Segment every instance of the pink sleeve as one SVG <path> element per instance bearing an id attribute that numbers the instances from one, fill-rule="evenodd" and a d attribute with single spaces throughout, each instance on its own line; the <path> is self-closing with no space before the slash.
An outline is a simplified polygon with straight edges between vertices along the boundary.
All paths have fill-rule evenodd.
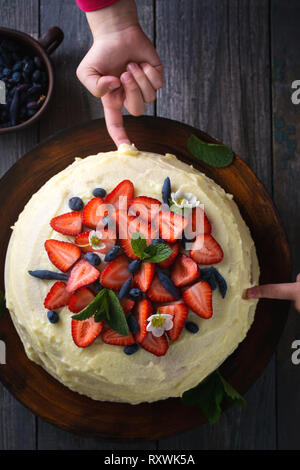
<path id="1" fill-rule="evenodd" d="M 105 7 L 117 2 L 119 0 L 76 0 L 76 2 L 79 8 L 86 12 L 98 10 Z"/>

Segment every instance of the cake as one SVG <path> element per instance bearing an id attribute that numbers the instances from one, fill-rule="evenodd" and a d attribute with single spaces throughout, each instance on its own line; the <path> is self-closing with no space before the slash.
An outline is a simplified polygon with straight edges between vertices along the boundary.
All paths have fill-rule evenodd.
<path id="1" fill-rule="evenodd" d="M 11 317 L 29 358 L 70 389 L 96 400 L 136 404 L 181 396 L 219 367 L 245 337 L 253 321 L 257 300 L 242 298 L 245 289 L 259 282 L 259 269 L 254 242 L 233 198 L 211 179 L 170 154 L 162 155 L 138 151 L 135 147 L 123 144 L 115 151 L 77 159 L 68 167 L 53 177 L 32 196 L 13 227 L 6 258 L 5 273 L 6 301 Z M 78 318 L 92 306 L 98 301 L 98 311 L 84 320 Z M 196 213 L 201 223 L 194 224 Z M 126 228 L 121 238 L 121 226 Z"/>

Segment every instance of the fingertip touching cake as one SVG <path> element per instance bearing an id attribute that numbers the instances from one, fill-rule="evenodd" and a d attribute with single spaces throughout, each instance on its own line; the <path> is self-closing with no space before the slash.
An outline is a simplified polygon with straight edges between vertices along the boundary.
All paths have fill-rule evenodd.
<path id="1" fill-rule="evenodd" d="M 170 154 L 162 155 L 138 151 L 135 147 L 122 144 L 117 151 L 76 159 L 74 163 L 53 177 L 32 196 L 14 226 L 6 257 L 5 280 L 7 306 L 28 357 L 69 388 L 96 400 L 132 403 L 149 402 L 179 396 L 199 383 L 225 360 L 245 337 L 253 321 L 257 301 L 242 299 L 244 289 L 258 283 L 259 269 L 254 242 L 232 197 L 211 179 Z"/>

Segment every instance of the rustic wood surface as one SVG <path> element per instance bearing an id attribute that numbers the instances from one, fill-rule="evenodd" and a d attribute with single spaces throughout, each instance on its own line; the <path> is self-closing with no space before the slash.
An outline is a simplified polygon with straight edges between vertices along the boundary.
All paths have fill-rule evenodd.
<path id="1" fill-rule="evenodd" d="M 274 198 L 287 231 L 294 257 L 295 272 L 300 260 L 298 244 L 299 224 L 297 217 L 299 210 L 298 182 L 300 169 L 297 160 L 299 150 L 285 140 L 297 141 L 297 106 L 290 104 L 290 82 L 300 78 L 296 65 L 298 52 L 300 8 L 298 0 L 169 0 L 138 0 L 142 23 L 147 33 L 154 41 L 165 67 L 166 82 L 154 105 L 149 106 L 148 113 L 172 118 L 198 127 L 228 144 L 248 163 Z M 218 424 L 202 426 L 194 430 L 158 442 L 134 441 L 122 443 L 98 439 L 81 438 L 60 430 L 37 418 L 16 401 L 4 388 L 0 386 L 0 448 L 5 449 L 192 449 L 255 449 L 300 448 L 297 425 L 300 412 L 298 401 L 300 383 L 297 367 L 291 364 L 291 342 L 300 335 L 299 317 L 293 312 L 276 354 L 261 377 L 246 395 L 248 406 L 243 410 L 236 408 L 226 411 Z M 2 175 L 13 163 L 38 142 L 57 131 L 102 115 L 101 105 L 78 82 L 75 76 L 76 66 L 90 44 L 90 36 L 84 15 L 78 9 L 73 0 L 52 0 L 51 5 L 45 0 L 11 0 L 0 7 L 0 25 L 17 28 L 37 37 L 49 26 L 56 24 L 65 31 L 65 41 L 53 56 L 57 78 L 56 92 L 48 113 L 38 125 L 19 134 L 0 137 L 0 165 Z M 285 139 L 281 138 L 283 126 Z"/>

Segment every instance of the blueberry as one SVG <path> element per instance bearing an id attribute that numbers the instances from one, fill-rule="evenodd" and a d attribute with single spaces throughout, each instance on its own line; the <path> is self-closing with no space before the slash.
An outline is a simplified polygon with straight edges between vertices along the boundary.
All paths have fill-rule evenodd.
<path id="1" fill-rule="evenodd" d="M 102 188 L 96 188 L 94 189 L 92 194 L 96 197 L 105 198 L 106 194 L 106 190 Z"/>
<path id="2" fill-rule="evenodd" d="M 159 238 L 155 238 L 157 239 L 152 240 L 150 244 L 151 245 L 159 244 L 163 243 L 164 244 L 166 243 L 163 239 Z"/>
<path id="3" fill-rule="evenodd" d="M 34 63 L 36 67 L 41 68 L 42 66 L 42 62 L 40 58 L 41 57 L 35 56 L 33 60 L 34 60 Z"/>
<path id="4" fill-rule="evenodd" d="M 136 260 L 131 261 L 128 267 L 129 271 L 133 274 L 139 271 L 139 270 L 141 266 L 142 261 L 140 259 L 136 259 Z"/>
<path id="5" fill-rule="evenodd" d="M 99 293 L 104 287 L 97 281 L 95 281 L 92 285 L 92 286 L 96 292 L 97 293 Z"/>
<path id="6" fill-rule="evenodd" d="M 51 310 L 47 312 L 47 315 L 49 322 L 54 324 L 58 322 L 59 321 L 59 317 L 56 311 L 52 310 Z"/>
<path id="7" fill-rule="evenodd" d="M 72 211 L 81 211 L 83 209 L 84 205 L 84 204 L 81 198 L 77 197 L 73 197 L 69 199 L 69 206 Z"/>
<path id="8" fill-rule="evenodd" d="M 139 345 L 136 343 L 132 344 L 134 345 L 126 346 L 124 349 L 124 353 L 128 355 L 134 354 L 139 349 Z"/>
<path id="9" fill-rule="evenodd" d="M 10 117 L 11 125 L 14 126 L 17 124 L 19 108 L 19 93 L 16 89 L 15 91 L 10 105 L 9 112 Z"/>
<path id="10" fill-rule="evenodd" d="M 57 280 L 68 281 L 68 275 L 64 274 L 65 273 L 54 272 L 47 270 L 37 270 L 33 271 L 29 270 L 28 273 L 32 276 L 40 279 L 49 280 Z"/>
<path id="11" fill-rule="evenodd" d="M 32 77 L 32 81 L 35 82 L 39 82 L 41 78 L 41 71 L 37 69 L 33 72 Z"/>
<path id="12" fill-rule="evenodd" d="M 137 320 L 134 315 L 131 314 L 127 319 L 128 326 L 130 331 L 132 334 L 136 334 L 139 330 L 139 326 Z"/>
<path id="13" fill-rule="evenodd" d="M 140 289 L 136 288 L 133 288 L 129 290 L 128 294 L 131 299 L 136 300 L 140 300 L 142 297 L 142 291 Z"/>
<path id="14" fill-rule="evenodd" d="M 88 262 L 94 266 L 98 266 L 101 262 L 101 260 L 99 256 L 95 253 L 91 252 L 87 252 L 84 257 Z"/>
<path id="15" fill-rule="evenodd" d="M 15 73 L 14 71 L 11 78 L 14 83 L 19 84 L 21 80 L 21 73 L 19 71 L 15 71 Z"/>
<path id="16" fill-rule="evenodd" d="M 16 62 L 13 67 L 13 69 L 12 67 L 13 72 L 18 72 L 16 71 L 20 72 L 22 68 L 22 64 L 19 60 L 19 62 Z"/>
<path id="17" fill-rule="evenodd" d="M 161 271 L 157 269 L 156 269 L 159 279 L 164 288 L 172 295 L 177 299 L 179 299 L 179 296 L 176 288 L 173 282 L 166 274 Z"/>
<path id="18" fill-rule="evenodd" d="M 115 245 L 107 252 L 104 258 L 104 261 L 107 262 L 114 260 L 119 254 L 121 249 L 120 246 L 116 245 Z"/>
<path id="19" fill-rule="evenodd" d="M 11 69 L 6 67 L 5 67 L 2 72 L 2 76 L 4 77 L 8 77 L 7 78 L 11 76 Z"/>
<path id="20" fill-rule="evenodd" d="M 102 218 L 102 223 L 104 227 L 104 228 L 111 227 L 113 228 L 114 222 L 112 218 L 108 216 L 106 216 Z"/>
<path id="21" fill-rule="evenodd" d="M 185 327 L 189 332 L 194 334 L 198 332 L 199 331 L 199 327 L 193 322 L 189 321 L 185 323 Z"/>
<path id="22" fill-rule="evenodd" d="M 169 200 L 171 196 L 171 187 L 170 178 L 168 177 L 166 177 L 163 184 L 162 189 L 162 198 L 164 203 L 169 205 Z"/>
<path id="23" fill-rule="evenodd" d="M 27 109 L 26 114 L 28 118 L 31 118 L 35 114 L 37 110 L 35 109 Z"/>
<path id="24" fill-rule="evenodd" d="M 119 300 L 121 300 L 127 295 L 129 291 L 131 286 L 132 279 L 130 276 L 124 283 L 121 288 L 118 296 Z"/>
<path id="25" fill-rule="evenodd" d="M 224 278 L 223 277 L 215 267 L 212 267 L 212 269 L 214 273 L 222 298 L 223 298 L 226 296 L 227 290 L 227 284 Z"/>
<path id="26" fill-rule="evenodd" d="M 201 268 L 200 271 L 200 276 L 201 280 L 208 282 L 212 290 L 215 290 L 217 287 L 217 283 L 216 279 L 215 274 L 212 267 L 208 267 L 210 268 Z"/>

